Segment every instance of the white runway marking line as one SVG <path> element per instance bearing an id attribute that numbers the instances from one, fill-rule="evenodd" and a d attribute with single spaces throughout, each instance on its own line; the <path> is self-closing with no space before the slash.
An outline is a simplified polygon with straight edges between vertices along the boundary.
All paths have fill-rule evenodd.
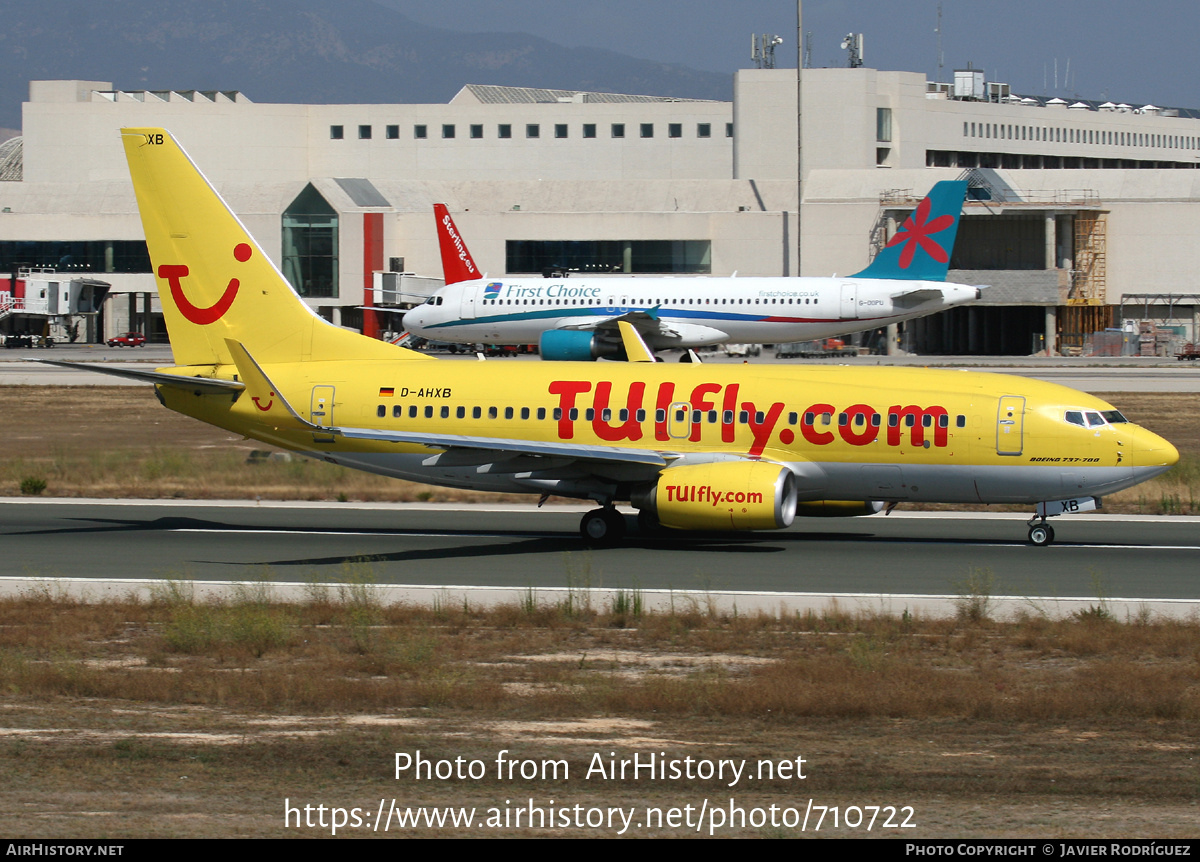
<path id="1" fill-rule="evenodd" d="M 392 531 L 388 532 L 368 531 L 334 531 L 287 529 L 236 529 L 224 530 L 208 528 L 171 528 L 165 532 L 234 534 L 340 536 L 355 537 L 463 538 L 467 537 L 497 539 L 514 537 L 513 533 L 479 533 L 461 532 L 453 533 Z M 1067 543 L 1049 545 L 1051 549 L 1065 550 L 1078 549 L 1160 550 L 1200 550 L 1200 546 L 1190 545 L 1132 545 Z M 979 542 L 970 544 L 976 547 L 1012 547 L 1014 542 Z M 563 533 L 522 533 L 522 537 L 562 537 Z M 896 537 L 882 540 L 887 542 L 906 541 L 929 541 L 910 537 Z M 852 537 L 836 537 L 826 540 L 831 542 L 842 541 L 862 541 Z M 762 534 L 762 538 L 769 539 L 770 534 Z"/>

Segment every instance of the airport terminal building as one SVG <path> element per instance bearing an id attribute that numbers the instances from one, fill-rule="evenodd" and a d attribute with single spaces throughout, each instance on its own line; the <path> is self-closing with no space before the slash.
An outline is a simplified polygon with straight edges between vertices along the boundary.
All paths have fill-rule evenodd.
<path id="1" fill-rule="evenodd" d="M 305 300 L 334 322 L 380 336 L 400 327 L 393 309 L 412 304 L 440 284 L 441 268 L 431 207 L 445 202 L 484 273 L 521 275 L 561 271 L 692 276 L 740 274 L 770 276 L 850 274 L 864 268 L 934 182 L 967 175 L 973 185 L 951 264 L 951 281 L 990 285 L 980 302 L 905 325 L 900 346 L 918 353 L 1029 354 L 1039 349 L 1084 350 L 1092 333 L 1132 320 L 1170 324 L 1180 340 L 1196 340 L 1200 295 L 1195 258 L 1200 220 L 1200 113 L 1162 107 L 1020 97 L 974 70 L 956 72 L 954 84 L 929 83 L 922 74 L 849 68 L 803 70 L 798 143 L 796 69 L 755 69 L 736 73 L 733 102 L 477 85 L 466 85 L 448 104 L 342 105 L 261 104 L 227 91 L 115 91 L 104 81 L 34 81 L 23 108 L 22 136 L 0 146 L 0 331 L 30 331 L 15 297 L 30 283 L 26 312 L 36 304 L 35 285 L 53 279 L 109 283 L 110 291 L 86 333 L 96 341 L 128 328 L 163 338 L 153 279 L 118 132 L 123 126 L 169 128 Z"/>

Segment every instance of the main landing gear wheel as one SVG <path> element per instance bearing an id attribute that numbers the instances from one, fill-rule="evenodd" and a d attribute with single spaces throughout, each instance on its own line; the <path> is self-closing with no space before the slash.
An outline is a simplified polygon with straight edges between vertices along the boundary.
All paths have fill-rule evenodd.
<path id="1" fill-rule="evenodd" d="M 642 509 L 638 511 L 637 522 L 639 533 L 644 536 L 655 536 L 662 535 L 665 531 L 658 519 L 649 509 Z"/>
<path id="2" fill-rule="evenodd" d="M 1054 540 L 1055 535 L 1053 529 L 1049 524 L 1043 523 L 1031 525 L 1028 533 L 1029 540 L 1033 545 L 1041 547 L 1050 545 Z"/>
<path id="3" fill-rule="evenodd" d="M 592 510 L 584 515 L 580 523 L 580 532 L 583 539 L 586 543 L 596 546 L 604 546 L 616 544 L 625 536 L 625 525 L 624 516 L 611 507 Z"/>

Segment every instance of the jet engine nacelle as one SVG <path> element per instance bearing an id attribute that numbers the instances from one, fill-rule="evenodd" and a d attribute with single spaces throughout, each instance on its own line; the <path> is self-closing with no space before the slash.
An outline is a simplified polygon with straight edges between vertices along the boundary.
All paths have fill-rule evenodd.
<path id="1" fill-rule="evenodd" d="M 617 345 L 604 342 L 597 338 L 593 332 L 576 330 L 551 330 L 542 333 L 539 342 L 539 352 L 542 359 L 554 361 L 590 361 L 603 357 L 615 357 L 621 353 L 621 348 Z"/>
<path id="2" fill-rule="evenodd" d="M 793 522 L 797 504 L 796 480 L 791 471 L 777 464 L 751 461 L 720 461 L 668 468 L 661 473 L 656 484 L 639 490 L 631 501 L 636 508 L 649 511 L 664 527 L 695 530 L 781 529 Z"/>
<path id="3" fill-rule="evenodd" d="M 886 503 L 879 501 L 837 501 L 823 500 L 819 501 L 800 502 L 797 507 L 796 515 L 803 517 L 851 517 L 877 514 L 885 508 Z"/>

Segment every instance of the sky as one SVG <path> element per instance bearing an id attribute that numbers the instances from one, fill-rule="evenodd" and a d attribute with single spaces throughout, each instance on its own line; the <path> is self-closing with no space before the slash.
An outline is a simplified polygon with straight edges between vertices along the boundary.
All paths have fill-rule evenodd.
<path id="1" fill-rule="evenodd" d="M 1145 4 L 1105 0 L 942 0 L 942 81 L 952 81 L 952 71 L 970 63 L 990 80 L 1009 83 L 1014 92 L 1200 108 L 1200 54 L 1195 43 L 1200 27 L 1200 4 L 1193 0 L 1155 0 Z M 796 0 L 481 0 L 379 0 L 419 22 L 451 30 L 528 32 L 563 45 L 605 48 L 638 57 L 722 72 L 751 67 L 750 44 L 752 33 L 771 33 L 785 39 L 776 51 L 777 66 L 796 66 Z M 938 78 L 938 0 L 804 0 L 803 29 L 812 33 L 812 66 L 844 66 L 847 55 L 839 46 L 846 33 L 863 33 L 866 65 L 878 69 L 923 72 L 931 79 Z"/>

